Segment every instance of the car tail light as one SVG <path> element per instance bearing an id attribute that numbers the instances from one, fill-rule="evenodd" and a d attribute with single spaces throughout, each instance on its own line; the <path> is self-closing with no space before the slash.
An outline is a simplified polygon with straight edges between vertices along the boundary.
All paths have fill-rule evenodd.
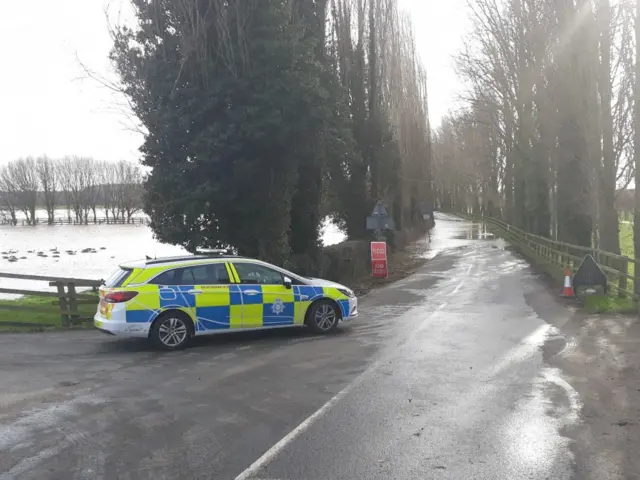
<path id="1" fill-rule="evenodd" d="M 129 301 L 138 295 L 138 292 L 132 291 L 126 291 L 124 292 L 115 292 L 107 294 L 104 298 L 105 302 L 110 303 L 121 303 Z"/>

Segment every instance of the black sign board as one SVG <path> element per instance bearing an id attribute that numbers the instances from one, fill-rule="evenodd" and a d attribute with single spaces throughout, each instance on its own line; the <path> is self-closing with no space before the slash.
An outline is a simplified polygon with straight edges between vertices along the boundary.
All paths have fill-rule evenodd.
<path id="1" fill-rule="evenodd" d="M 388 209 L 382 201 L 378 201 L 374 208 L 371 216 L 366 218 L 366 228 L 370 230 L 395 230 L 395 224 L 392 217 L 388 214 Z"/>
<path id="2" fill-rule="evenodd" d="M 607 290 L 607 285 L 608 281 L 607 277 L 600 267 L 591 255 L 587 253 L 573 278 L 573 287 L 577 294 L 578 287 L 590 287 L 601 286 L 606 294 Z"/>
<path id="3" fill-rule="evenodd" d="M 381 217 L 385 216 L 389 216 L 388 210 L 386 206 L 382 201 L 378 201 L 375 206 L 372 213 L 372 216 Z"/>

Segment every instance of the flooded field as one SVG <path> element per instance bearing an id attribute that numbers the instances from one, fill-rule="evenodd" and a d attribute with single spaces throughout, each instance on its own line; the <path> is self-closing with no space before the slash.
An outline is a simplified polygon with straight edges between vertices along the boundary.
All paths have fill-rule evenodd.
<path id="1" fill-rule="evenodd" d="M 0 226 L 0 272 L 96 279 L 106 278 L 119 263 L 149 257 L 177 255 L 185 253 L 182 248 L 161 243 L 154 239 L 151 229 L 144 225 L 90 225 L 81 226 L 61 225 L 54 226 L 40 225 L 35 227 L 9 226 Z M 23 281 L 0 278 L 0 287 L 45 290 L 49 288 L 43 282 Z M 323 237 L 325 246 L 341 242 L 345 235 L 332 223 L 326 222 Z"/>

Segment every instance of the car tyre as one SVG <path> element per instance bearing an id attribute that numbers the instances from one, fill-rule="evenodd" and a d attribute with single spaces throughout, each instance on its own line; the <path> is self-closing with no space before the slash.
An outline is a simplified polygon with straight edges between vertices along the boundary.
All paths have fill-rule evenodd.
<path id="1" fill-rule="evenodd" d="M 178 311 L 164 312 L 153 324 L 150 333 L 150 339 L 156 348 L 167 351 L 171 351 L 181 349 L 187 346 L 193 336 L 193 323 L 190 317 L 185 313 Z"/>
<path id="2" fill-rule="evenodd" d="M 320 300 L 312 305 L 308 313 L 307 322 L 306 322 L 313 332 L 319 334 L 327 334 L 337 329 L 341 317 L 338 305 L 334 302 L 329 300 Z"/>

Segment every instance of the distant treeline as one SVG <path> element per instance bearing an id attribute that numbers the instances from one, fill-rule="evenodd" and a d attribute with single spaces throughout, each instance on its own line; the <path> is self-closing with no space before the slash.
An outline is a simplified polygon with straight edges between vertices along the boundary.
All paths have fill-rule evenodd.
<path id="1" fill-rule="evenodd" d="M 48 223 L 55 223 L 55 208 L 66 208 L 68 218 L 80 223 L 96 222 L 98 215 L 98 209 L 103 208 L 108 221 L 119 219 L 129 222 L 134 214 L 142 209 L 143 174 L 139 164 L 123 161 L 116 163 L 96 160 L 92 158 L 73 156 L 55 159 L 44 156 L 37 158 L 28 157 L 12 161 L 0 167 L 0 216 L 8 217 L 13 223 L 17 223 L 17 212 L 23 212 L 29 225 L 36 223 L 36 211 L 38 207 L 46 209 Z"/>

